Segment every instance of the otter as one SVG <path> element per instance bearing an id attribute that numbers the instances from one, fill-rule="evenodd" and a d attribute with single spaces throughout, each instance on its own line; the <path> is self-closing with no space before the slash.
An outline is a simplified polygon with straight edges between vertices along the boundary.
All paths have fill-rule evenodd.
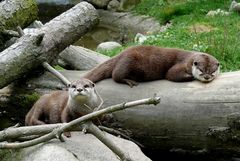
<path id="1" fill-rule="evenodd" d="M 40 97 L 40 99 L 35 103 L 31 109 L 27 114 L 25 120 L 25 125 L 37 125 L 68 122 L 91 112 L 97 107 L 101 104 L 101 98 L 94 87 L 94 83 L 87 79 L 82 79 L 78 80 L 71 83 L 68 91 L 55 91 L 49 94 L 46 94 Z"/>
<path id="2" fill-rule="evenodd" d="M 212 56 L 206 53 L 199 52 L 193 51 L 188 51 L 180 49 L 172 48 L 163 48 L 155 46 L 146 46 L 142 45 L 140 46 L 130 47 L 122 52 L 118 55 L 99 65 L 92 70 L 85 74 L 83 77 L 90 80 L 95 83 L 101 80 L 108 78 L 112 78 L 115 82 L 128 84 L 131 87 L 138 84 L 137 82 L 149 81 L 161 79 L 165 79 L 176 82 L 180 82 L 191 81 L 196 79 L 202 82 L 209 82 L 216 78 L 220 72 L 220 68 L 218 60 Z"/>

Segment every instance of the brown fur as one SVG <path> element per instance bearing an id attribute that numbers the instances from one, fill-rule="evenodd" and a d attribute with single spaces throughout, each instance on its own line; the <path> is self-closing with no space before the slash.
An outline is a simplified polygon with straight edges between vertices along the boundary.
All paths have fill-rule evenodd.
<path id="1" fill-rule="evenodd" d="M 60 123 L 61 121 L 61 114 L 64 108 L 66 107 L 68 99 L 68 91 L 55 91 L 50 94 L 46 94 L 41 97 L 40 98 L 33 106 L 29 112 L 27 114 L 25 120 L 25 125 L 38 125 L 54 123 Z"/>
<path id="2" fill-rule="evenodd" d="M 26 116 L 25 120 L 25 124 L 28 125 L 37 125 L 57 123 L 64 122 L 68 122 L 79 117 L 93 111 L 92 110 L 99 105 L 99 99 L 98 95 L 96 95 L 94 87 L 94 84 L 90 81 L 86 79 L 83 79 L 76 81 L 71 84 L 71 88 L 76 90 L 71 90 L 73 91 L 77 92 L 78 90 L 82 92 L 89 93 L 91 92 L 85 92 L 87 88 L 89 88 L 93 89 L 91 97 L 89 96 L 83 97 L 79 100 L 78 101 L 79 97 L 71 97 L 71 92 L 67 91 L 55 91 L 49 94 L 46 94 L 41 97 L 40 98 L 33 106 Z M 88 110 L 89 109 L 85 110 L 85 104 L 93 109 Z M 83 96 L 79 94 L 78 94 L 77 96 Z"/>
<path id="3" fill-rule="evenodd" d="M 200 54 L 196 52 L 187 51 L 179 49 L 169 48 L 162 48 L 154 46 L 135 46 L 127 49 L 118 55 L 103 63 L 98 66 L 91 71 L 87 73 L 84 77 L 94 82 L 97 82 L 104 79 L 112 77 L 114 81 L 121 83 L 126 83 L 131 86 L 136 85 L 135 81 L 139 82 L 144 81 L 149 81 L 161 79 L 166 79 L 177 82 L 190 81 L 194 79 L 192 74 L 192 70 L 193 62 L 200 59 L 204 60 L 201 63 L 205 65 L 206 69 L 203 70 L 209 70 L 211 67 L 214 71 L 217 69 L 219 64 L 217 60 L 213 57 L 205 53 Z"/>

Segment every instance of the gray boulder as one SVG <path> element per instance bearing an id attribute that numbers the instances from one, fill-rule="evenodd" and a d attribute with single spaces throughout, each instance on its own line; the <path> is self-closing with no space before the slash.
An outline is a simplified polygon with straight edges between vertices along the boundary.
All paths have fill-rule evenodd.
<path id="1" fill-rule="evenodd" d="M 100 8 L 102 8 L 107 7 L 107 6 L 110 1 L 111 0 L 85 0 L 88 2 Z"/>
<path id="2" fill-rule="evenodd" d="M 111 50 L 119 47 L 122 47 L 122 45 L 116 42 L 110 41 L 109 42 L 105 42 L 101 43 L 97 46 L 97 51 Z"/>
<path id="3" fill-rule="evenodd" d="M 120 6 L 120 2 L 117 0 L 111 0 L 108 5 L 107 8 L 108 10 L 113 11 L 117 11 Z"/>
<path id="4" fill-rule="evenodd" d="M 35 1 L 39 4 L 45 4 L 60 5 L 75 5 L 83 0 L 37 0 Z"/>
<path id="5" fill-rule="evenodd" d="M 71 138 L 66 138 L 66 142 L 61 142 L 55 139 L 47 143 L 40 144 L 35 146 L 15 151 L 13 153 L 9 153 L 2 158 L 0 157 L 3 161 L 54 161 L 52 160 L 61 161 L 119 161 L 116 155 L 101 142 L 92 135 L 90 134 L 83 134 L 80 132 L 73 132 Z M 137 145 L 127 140 L 122 139 L 109 134 L 105 133 L 108 137 L 110 139 L 117 145 L 125 152 L 128 153 L 132 160 L 141 161 L 150 161 L 150 159 L 143 154 L 140 149 Z"/>

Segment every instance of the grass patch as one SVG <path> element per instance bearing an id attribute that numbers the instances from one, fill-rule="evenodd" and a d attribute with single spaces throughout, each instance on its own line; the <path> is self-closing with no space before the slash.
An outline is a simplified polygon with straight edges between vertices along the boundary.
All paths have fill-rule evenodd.
<path id="1" fill-rule="evenodd" d="M 64 68 L 59 65 L 55 65 L 54 68 L 54 69 L 59 70 L 66 70 Z"/>
<path id="2" fill-rule="evenodd" d="M 185 15 L 198 15 L 205 14 L 210 10 L 214 10 L 219 8 L 227 10 L 231 1 L 219 0 L 210 0 L 212 1 L 206 0 L 153 0 L 142 0 L 140 4 L 134 9 L 137 14 L 148 15 L 155 18 L 160 21 L 161 25 L 177 17 Z"/>
<path id="3" fill-rule="evenodd" d="M 148 15 L 155 18 L 160 21 L 160 23 L 171 21 L 173 25 L 165 32 L 156 34 L 151 36 L 145 43 L 147 45 L 152 45 L 164 47 L 171 47 L 180 48 L 188 50 L 194 50 L 208 53 L 216 57 L 221 63 L 221 67 L 222 71 L 232 71 L 240 69 L 240 53 L 239 55 L 240 47 L 240 24 L 239 20 L 240 16 L 239 14 L 234 13 L 228 16 L 219 16 L 209 17 L 205 15 L 211 10 L 215 10 L 219 8 L 223 10 L 228 11 L 229 5 L 230 7 L 231 0 L 183 0 L 158 0 L 154 1 L 150 0 L 142 0 L 140 4 L 135 8 L 135 13 Z M 116 54 L 120 52 L 120 50 L 116 50 L 108 53 L 111 56 Z M 125 46 L 127 47 L 133 45 L 132 44 Z"/>
<path id="4" fill-rule="evenodd" d="M 100 53 L 105 55 L 111 57 L 117 54 L 118 53 L 119 53 L 128 46 L 124 46 L 126 47 L 121 47 L 110 50 L 100 50 L 97 52 L 101 52 Z"/>

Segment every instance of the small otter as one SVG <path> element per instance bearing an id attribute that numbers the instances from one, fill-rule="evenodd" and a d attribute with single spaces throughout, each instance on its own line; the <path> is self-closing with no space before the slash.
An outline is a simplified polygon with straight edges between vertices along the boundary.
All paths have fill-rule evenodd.
<path id="1" fill-rule="evenodd" d="M 123 51 L 123 52 L 107 61 L 99 65 L 89 72 L 84 75 L 83 77 L 88 79 L 95 83 L 101 80 L 112 77 L 115 82 L 122 83 L 126 83 L 131 87 L 142 81 L 149 81 L 161 79 L 166 79 L 171 81 L 178 82 L 191 81 L 195 79 L 199 80 L 202 82 L 209 82 L 218 76 L 220 69 L 218 60 L 212 56 L 208 54 L 200 52 L 190 51 L 172 48 L 164 48 L 153 46 L 144 46 L 143 45 L 129 48 Z"/>
<path id="2" fill-rule="evenodd" d="M 72 82 L 70 86 L 68 91 L 55 91 L 49 94 L 43 95 L 33 106 L 26 116 L 25 121 L 25 125 L 38 125 L 56 123 L 64 122 L 68 122 L 81 116 L 87 114 L 91 112 L 100 105 L 101 99 L 96 90 L 93 83 L 89 80 L 83 78 L 77 81 Z"/>

